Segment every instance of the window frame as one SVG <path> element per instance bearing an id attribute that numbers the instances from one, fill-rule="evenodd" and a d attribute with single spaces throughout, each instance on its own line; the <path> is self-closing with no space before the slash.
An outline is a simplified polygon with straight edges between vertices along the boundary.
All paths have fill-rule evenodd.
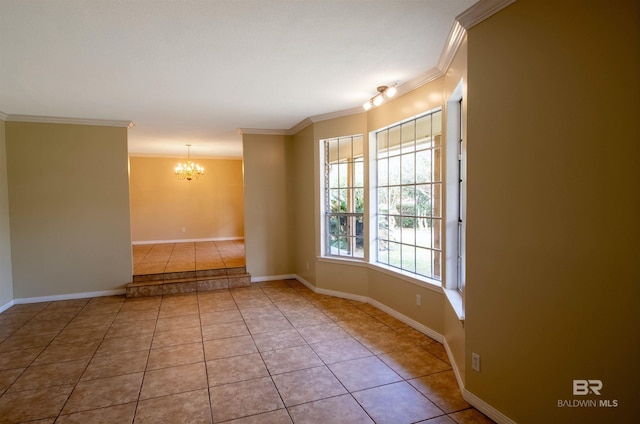
<path id="1" fill-rule="evenodd" d="M 322 201 L 321 229 L 322 233 L 321 256 L 325 258 L 343 259 L 359 261 L 366 261 L 366 242 L 365 225 L 366 200 L 365 169 L 365 138 L 363 134 L 355 134 L 328 138 L 320 140 L 321 161 L 323 170 L 321 183 Z M 345 235 L 338 239 L 338 247 L 332 246 L 332 219 L 336 218 L 340 228 L 344 222 L 345 232 L 339 231 Z M 338 192 L 338 201 L 342 200 L 340 191 L 346 191 L 345 204 L 346 210 L 332 211 L 332 192 Z M 346 160 L 341 160 L 341 141 L 349 140 L 350 152 Z M 337 142 L 337 161 L 331 162 L 330 142 Z M 332 186 L 331 166 L 338 168 L 338 177 L 337 186 Z M 346 165 L 346 178 L 345 185 L 341 183 L 340 169 Z M 362 148 L 358 155 L 354 150 L 354 144 L 357 140 Z M 358 189 L 361 193 L 361 199 L 356 198 Z M 346 243 L 346 250 L 341 247 L 342 241 Z M 355 175 L 359 165 L 361 175 Z M 360 201 L 361 206 L 357 207 Z"/>
<path id="2" fill-rule="evenodd" d="M 369 138 L 370 165 L 371 229 L 370 249 L 372 258 L 371 263 L 409 277 L 442 287 L 445 253 L 443 240 L 444 228 L 444 166 L 443 153 L 445 149 L 443 129 L 444 124 L 442 107 L 438 107 L 395 123 L 372 131 Z M 406 188 L 410 192 L 412 187 L 415 196 L 418 185 L 431 188 L 430 193 L 439 192 L 435 214 L 432 202 L 430 212 L 426 214 L 417 212 L 415 200 L 413 213 L 407 213 L 401 199 L 400 203 L 401 210 L 392 214 L 388 209 L 386 213 L 380 213 L 379 193 L 381 189 L 387 189 L 390 194 L 392 187 L 398 189 L 401 197 Z M 407 242 L 400 241 L 400 263 L 392 263 L 389 256 L 386 260 L 379 257 L 381 240 L 390 243 L 390 236 L 381 239 L 380 232 L 381 216 L 401 220 L 400 226 L 404 227 L 406 220 L 412 220 L 414 239 Z M 389 158 L 397 158 L 401 161 L 412 155 L 413 169 L 412 182 L 403 182 L 401 176 L 398 184 L 387 181 L 381 187 L 380 165 L 383 160 L 390 162 Z M 395 128 L 399 128 L 401 132 L 399 143 L 393 155 L 387 144 L 388 154 L 381 158 L 378 142 L 379 134 L 384 132 L 388 133 Z M 416 175 L 419 171 L 416 167 L 417 154 L 428 152 L 432 159 L 430 163 L 432 175 L 428 181 L 418 181 Z M 418 148 L 419 137 L 415 133 L 418 121 L 426 117 L 430 118 L 430 146 Z M 416 229 L 423 220 L 432 223 L 431 228 L 438 227 L 437 233 L 430 233 L 430 245 L 418 245 Z M 428 251 L 430 255 L 430 273 L 424 273 L 418 266 L 418 251 Z M 409 140 L 402 141 L 402 129 L 409 124 L 413 125 L 414 133 L 410 138 L 413 146 L 408 152 L 405 145 Z M 433 116 L 439 113 L 440 142 L 434 143 Z M 413 267 L 404 263 L 403 250 L 407 252 L 410 258 L 413 250 Z M 437 172 L 438 178 L 432 178 Z M 437 155 L 437 162 L 432 160 Z M 434 192 L 433 187 L 439 187 Z M 387 178 L 392 174 L 387 173 Z"/>

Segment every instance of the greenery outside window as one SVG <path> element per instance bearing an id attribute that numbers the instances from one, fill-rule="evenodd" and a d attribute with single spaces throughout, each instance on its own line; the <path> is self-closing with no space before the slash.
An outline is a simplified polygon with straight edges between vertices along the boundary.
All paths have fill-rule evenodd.
<path id="1" fill-rule="evenodd" d="M 442 227 L 442 177 L 441 173 L 442 139 L 442 113 L 440 109 L 377 131 L 375 135 L 377 173 L 376 177 L 377 215 L 377 262 L 391 267 L 432 279 L 441 281 L 442 253 L 441 239 Z"/>
<path id="2" fill-rule="evenodd" d="M 364 259 L 364 180 L 363 135 L 355 135 L 324 140 L 324 205 L 325 255 Z"/>

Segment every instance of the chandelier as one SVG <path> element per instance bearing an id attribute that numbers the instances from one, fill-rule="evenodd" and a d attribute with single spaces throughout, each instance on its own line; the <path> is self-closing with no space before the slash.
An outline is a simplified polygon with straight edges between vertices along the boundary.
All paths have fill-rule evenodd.
<path id="1" fill-rule="evenodd" d="M 190 148 L 191 144 L 185 144 L 188 148 L 188 157 L 186 163 L 179 163 L 174 169 L 177 179 L 182 180 L 186 180 L 190 181 L 195 178 L 198 179 L 203 175 L 205 171 L 204 168 L 197 164 L 194 164 L 190 159 Z"/>

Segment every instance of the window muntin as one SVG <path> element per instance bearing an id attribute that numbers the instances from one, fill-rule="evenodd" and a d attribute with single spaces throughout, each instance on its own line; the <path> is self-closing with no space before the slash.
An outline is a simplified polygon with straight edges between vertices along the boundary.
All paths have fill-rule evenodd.
<path id="1" fill-rule="evenodd" d="M 376 179 L 377 211 L 376 246 L 378 263 L 437 280 L 441 280 L 442 254 L 441 238 L 442 222 L 442 179 L 441 175 L 442 135 L 442 112 L 438 110 L 386 128 L 375 133 L 377 160 Z"/>
<path id="2" fill-rule="evenodd" d="M 325 199 L 324 204 L 325 255 L 360 259 L 364 258 L 364 148 L 363 135 L 355 135 L 324 140 L 325 175 L 324 182 Z"/>

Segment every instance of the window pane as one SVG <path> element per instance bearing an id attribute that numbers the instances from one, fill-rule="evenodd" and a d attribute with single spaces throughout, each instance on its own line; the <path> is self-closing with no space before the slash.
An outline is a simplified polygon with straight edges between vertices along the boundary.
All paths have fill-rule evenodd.
<path id="1" fill-rule="evenodd" d="M 432 251 L 428 249 L 416 248 L 416 273 L 422 275 L 427 276 L 431 276 L 432 272 Z"/>
<path id="2" fill-rule="evenodd" d="M 364 187 L 364 164 L 361 159 L 354 163 L 354 186 L 357 187 Z"/>
<path id="3" fill-rule="evenodd" d="M 355 196 L 355 212 L 358 213 L 364 213 L 364 189 L 360 188 L 354 190 Z"/>
<path id="4" fill-rule="evenodd" d="M 407 153 L 415 151 L 415 146 L 414 142 L 415 138 L 415 121 L 411 120 L 402 124 L 401 129 L 402 149 L 402 153 Z"/>
<path id="5" fill-rule="evenodd" d="M 440 182 L 441 180 L 441 152 L 440 148 L 437 148 L 433 149 L 433 162 L 432 181 Z"/>
<path id="6" fill-rule="evenodd" d="M 378 262 L 382 263 L 383 264 L 388 264 L 389 262 L 388 241 L 384 240 L 378 240 L 378 249 L 377 258 Z"/>
<path id="7" fill-rule="evenodd" d="M 389 200 L 388 209 L 390 214 L 399 214 L 401 207 L 401 191 L 400 187 L 389 187 Z"/>
<path id="8" fill-rule="evenodd" d="M 339 139 L 339 161 L 342 162 L 348 160 L 352 158 L 352 146 L 351 139 L 349 138 L 342 138 L 344 139 Z"/>
<path id="9" fill-rule="evenodd" d="M 431 216 L 431 200 L 432 196 L 431 189 L 431 185 L 427 184 L 416 185 L 416 216 L 426 217 Z"/>
<path id="10" fill-rule="evenodd" d="M 400 156 L 394 156 L 389 158 L 389 180 L 388 185 L 400 185 Z"/>
<path id="11" fill-rule="evenodd" d="M 384 215 L 379 215 L 378 218 L 378 239 L 383 240 L 388 240 L 389 235 L 388 231 L 389 227 L 388 217 Z"/>
<path id="12" fill-rule="evenodd" d="M 416 230 L 416 245 L 421 247 L 432 248 L 432 220 L 424 218 L 419 220 Z"/>
<path id="13" fill-rule="evenodd" d="M 395 267 L 401 268 L 402 263 L 401 262 L 401 244 L 394 242 L 389 242 L 388 244 L 389 260 L 388 264 Z"/>
<path id="14" fill-rule="evenodd" d="M 415 154 L 405 154 L 401 156 L 401 182 L 404 184 L 413 184 L 415 181 Z"/>
<path id="15" fill-rule="evenodd" d="M 415 230 L 416 222 L 415 218 L 411 217 L 412 218 L 407 217 L 403 218 L 402 238 L 401 243 L 406 244 L 415 245 Z"/>
<path id="16" fill-rule="evenodd" d="M 435 217 L 442 217 L 441 204 L 441 188 L 442 190 L 441 184 L 433 184 L 432 189 L 432 194 L 431 198 L 432 198 L 431 204 L 432 208 L 432 215 Z"/>
<path id="17" fill-rule="evenodd" d="M 426 115 L 421 117 L 416 120 L 416 136 L 418 149 L 426 147 L 430 144 L 431 132 L 431 115 Z"/>
<path id="18" fill-rule="evenodd" d="M 330 203 L 329 208 L 329 212 L 334 213 L 343 212 L 341 204 L 340 195 L 340 190 L 338 189 L 331 189 L 329 192 L 329 199 Z"/>
<path id="19" fill-rule="evenodd" d="M 411 272 L 415 272 L 416 266 L 416 262 L 415 264 L 416 259 L 415 254 L 416 254 L 415 247 L 413 246 L 402 244 L 402 269 Z"/>
<path id="20" fill-rule="evenodd" d="M 341 163 L 338 165 L 339 169 L 339 187 L 347 187 L 348 185 L 348 165 L 345 163 Z"/>
<path id="21" fill-rule="evenodd" d="M 434 278 L 439 279 L 441 278 L 441 252 L 437 251 L 433 251 L 433 257 L 432 266 L 433 266 L 432 270 L 432 274 Z"/>
<path id="22" fill-rule="evenodd" d="M 388 214 L 389 212 L 389 201 L 388 203 L 389 195 L 389 191 L 387 187 L 382 187 L 384 188 L 380 188 L 377 190 L 378 204 L 378 213 L 381 214 Z"/>
<path id="23" fill-rule="evenodd" d="M 326 143 L 328 147 L 328 159 L 329 163 L 333 163 L 338 161 L 338 141 L 337 139 L 335 140 L 331 140 L 326 142 Z"/>
<path id="24" fill-rule="evenodd" d="M 387 156 L 388 156 L 388 131 L 385 130 L 378 133 L 377 132 L 376 139 L 378 152 L 377 153 L 378 158 L 383 158 Z"/>
<path id="25" fill-rule="evenodd" d="M 400 211 L 401 215 L 413 217 L 416 213 L 415 194 L 415 186 L 405 186 L 402 188 L 401 211 Z M 414 221 L 410 221 L 411 224 Z"/>
<path id="26" fill-rule="evenodd" d="M 378 160 L 378 176 L 377 174 L 378 182 L 378 186 L 384 186 L 388 185 L 388 159 L 380 159 L 382 160 Z"/>
<path id="27" fill-rule="evenodd" d="M 389 129 L 389 154 L 397 154 L 399 149 L 401 140 L 400 133 L 400 126 L 396 126 Z"/>
<path id="28" fill-rule="evenodd" d="M 424 150 L 416 153 L 416 162 L 415 166 L 416 176 L 416 183 L 421 183 L 430 182 L 431 180 L 432 165 L 431 164 L 431 150 Z"/>
<path id="29" fill-rule="evenodd" d="M 353 147 L 352 145 L 353 153 L 353 158 L 362 158 L 364 154 L 364 150 L 363 148 L 364 144 L 362 136 L 357 136 L 353 137 Z"/>
<path id="30" fill-rule="evenodd" d="M 441 230 L 442 220 L 440 219 L 433 219 L 432 222 L 433 243 L 433 247 L 436 249 L 441 249 Z"/>

